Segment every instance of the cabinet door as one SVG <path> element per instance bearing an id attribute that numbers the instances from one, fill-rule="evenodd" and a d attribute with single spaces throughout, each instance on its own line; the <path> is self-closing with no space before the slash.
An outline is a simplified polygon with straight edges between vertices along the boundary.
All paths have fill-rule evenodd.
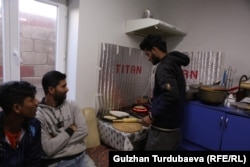
<path id="1" fill-rule="evenodd" d="M 250 125 L 250 118 L 243 117 L 229 114 L 227 114 L 227 120 L 225 123 L 224 132 L 223 134 L 221 150 L 250 150 L 250 129 L 249 131 Z"/>
<path id="2" fill-rule="evenodd" d="M 225 117 L 225 113 L 219 111 L 196 105 L 190 104 L 190 102 L 187 106 L 184 119 L 183 129 L 183 137 L 184 139 L 201 146 L 211 150 L 219 150 L 221 141 L 223 126 L 223 120 Z"/>

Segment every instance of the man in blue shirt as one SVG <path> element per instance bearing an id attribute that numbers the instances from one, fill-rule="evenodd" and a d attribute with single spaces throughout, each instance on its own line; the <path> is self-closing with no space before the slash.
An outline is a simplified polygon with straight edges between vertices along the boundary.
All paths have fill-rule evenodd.
<path id="1" fill-rule="evenodd" d="M 41 145 L 41 131 L 40 122 L 35 118 L 37 105 L 38 105 L 38 101 L 35 97 L 36 91 L 36 87 L 27 82 L 23 81 L 12 81 L 4 83 L 0 87 L 0 105 L 2 109 L 0 112 L 0 167 L 39 167 L 40 165 L 41 154 L 42 150 Z"/>

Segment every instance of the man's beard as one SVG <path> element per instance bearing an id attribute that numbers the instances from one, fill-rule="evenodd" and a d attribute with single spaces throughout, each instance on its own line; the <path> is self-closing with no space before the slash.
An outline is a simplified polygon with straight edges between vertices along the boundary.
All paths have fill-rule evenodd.
<path id="1" fill-rule="evenodd" d="M 151 61 L 153 65 L 155 65 L 159 63 L 160 61 L 159 57 L 158 59 L 153 53 L 152 55 L 152 60 Z"/>
<path id="2" fill-rule="evenodd" d="M 66 93 L 62 93 L 64 94 L 60 93 L 62 94 L 55 93 L 57 94 L 54 96 L 55 100 L 59 103 L 57 104 L 60 105 L 65 101 L 66 97 Z"/>

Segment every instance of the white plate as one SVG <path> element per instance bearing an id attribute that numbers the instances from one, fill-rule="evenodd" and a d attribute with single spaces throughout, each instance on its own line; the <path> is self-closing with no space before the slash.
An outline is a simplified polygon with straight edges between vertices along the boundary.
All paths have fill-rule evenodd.
<path id="1" fill-rule="evenodd" d="M 114 116 L 119 117 L 125 117 L 129 116 L 129 114 L 125 112 L 121 111 L 110 111 L 109 113 Z"/>

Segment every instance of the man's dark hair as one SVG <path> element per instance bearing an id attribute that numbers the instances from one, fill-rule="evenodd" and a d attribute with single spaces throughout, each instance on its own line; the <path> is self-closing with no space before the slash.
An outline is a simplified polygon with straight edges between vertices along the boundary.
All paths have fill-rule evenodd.
<path id="1" fill-rule="evenodd" d="M 58 71 L 51 71 L 47 72 L 43 77 L 42 80 L 42 84 L 45 95 L 48 94 L 49 87 L 56 87 L 59 83 L 61 80 L 65 80 L 66 78 L 66 74 L 64 74 Z"/>
<path id="2" fill-rule="evenodd" d="M 24 81 L 8 81 L 10 82 L 6 82 L 0 85 L 0 105 L 6 115 L 12 112 L 12 108 L 14 104 L 23 104 L 25 98 L 28 97 L 34 98 L 36 93 L 37 93 L 36 88 L 36 87 L 28 82 Z"/>
<path id="3" fill-rule="evenodd" d="M 144 38 L 142 42 L 140 44 L 140 49 L 143 50 L 151 51 L 154 48 L 152 47 L 156 47 L 161 51 L 167 53 L 167 47 L 166 42 L 161 36 L 157 35 L 148 35 L 148 36 Z"/>

